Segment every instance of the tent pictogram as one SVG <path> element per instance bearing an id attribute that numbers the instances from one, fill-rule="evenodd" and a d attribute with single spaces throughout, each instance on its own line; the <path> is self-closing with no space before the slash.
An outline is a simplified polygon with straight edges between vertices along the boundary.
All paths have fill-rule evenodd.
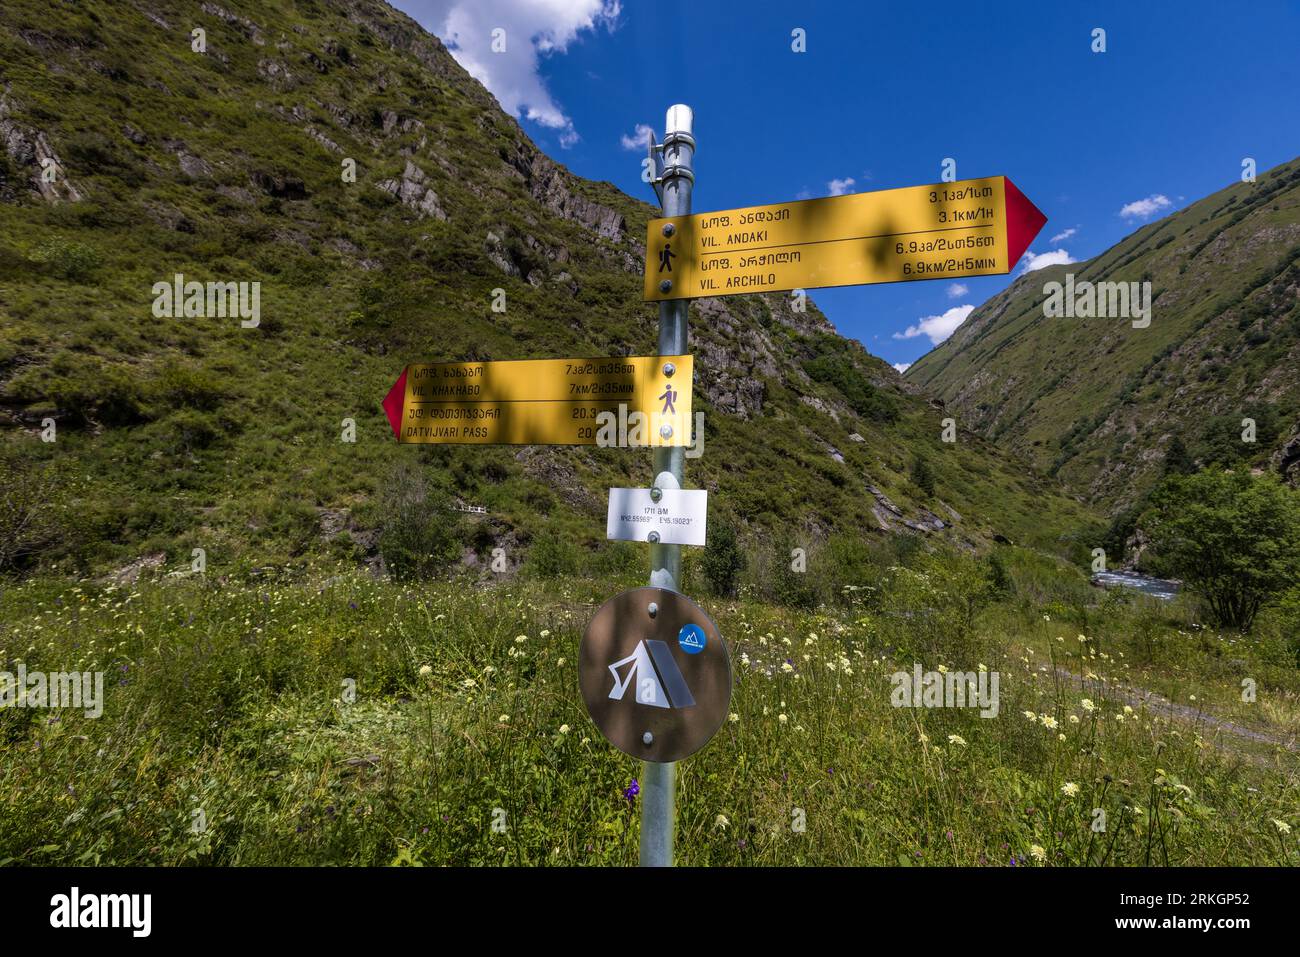
<path id="1" fill-rule="evenodd" d="M 629 686 L 635 686 L 634 699 L 637 703 L 660 708 L 685 708 L 695 706 L 695 701 L 666 643 L 656 639 L 647 639 L 639 642 L 632 654 L 607 666 L 614 679 L 608 698 L 621 701 Z M 627 665 L 625 676 L 620 677 L 619 669 Z"/>

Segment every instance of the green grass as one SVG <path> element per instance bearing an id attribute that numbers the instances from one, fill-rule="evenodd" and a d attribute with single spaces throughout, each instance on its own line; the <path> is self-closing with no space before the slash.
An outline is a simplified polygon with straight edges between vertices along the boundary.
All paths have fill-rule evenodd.
<path id="1" fill-rule="evenodd" d="M 464 581 L 405 587 L 345 572 L 244 584 L 197 578 L 168 578 L 121 587 L 38 579 L 4 590 L 0 660 L 48 670 L 104 670 L 110 677 L 104 716 L 10 708 L 0 714 L 0 861 L 31 864 L 632 864 L 637 858 L 638 808 L 622 794 L 641 768 L 604 742 L 582 709 L 575 668 L 581 630 L 614 585 L 566 578 L 471 588 Z M 1279 747 L 1239 750 L 1200 724 L 1089 695 L 1040 671 L 1056 638 L 1084 628 L 1101 656 L 1086 663 L 1101 678 L 1131 677 L 1141 616 L 1155 614 L 1157 642 L 1178 642 L 1183 610 L 1141 610 L 1056 574 L 1059 606 L 1044 621 L 1038 560 L 1012 556 L 1013 594 L 992 603 L 982 599 L 982 566 L 954 556 L 920 555 L 839 601 L 805 613 L 748 598 L 704 602 L 729 643 L 736 675 L 731 722 L 680 768 L 678 858 L 682 864 L 741 865 L 848 864 L 989 865 L 1296 864 L 1300 849 L 1274 822 L 1300 826 L 1296 754 Z M 987 720 L 970 710 L 892 708 L 889 675 L 917 661 L 927 670 L 994 670 L 1001 674 L 999 715 Z M 1238 651 L 1259 681 L 1259 701 L 1295 721 L 1297 674 L 1277 666 L 1266 643 L 1243 641 Z M 1230 694 L 1212 652 L 1189 640 L 1178 656 L 1196 688 Z M 1095 807 L 1106 813 L 1106 831 L 1091 830 Z M 509 830 L 492 829 L 499 807 Z"/>

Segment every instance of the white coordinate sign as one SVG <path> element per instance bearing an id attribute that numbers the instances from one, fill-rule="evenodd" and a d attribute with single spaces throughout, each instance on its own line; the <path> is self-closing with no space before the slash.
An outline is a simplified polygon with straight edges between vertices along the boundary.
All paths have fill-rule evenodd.
<path id="1" fill-rule="evenodd" d="M 611 488 L 610 492 L 607 519 L 607 538 L 612 540 L 657 541 L 661 543 L 704 546 L 706 534 L 707 491 L 695 489 L 661 489 L 658 501 L 653 500 L 650 488 Z M 657 533 L 657 539 L 650 533 Z"/>

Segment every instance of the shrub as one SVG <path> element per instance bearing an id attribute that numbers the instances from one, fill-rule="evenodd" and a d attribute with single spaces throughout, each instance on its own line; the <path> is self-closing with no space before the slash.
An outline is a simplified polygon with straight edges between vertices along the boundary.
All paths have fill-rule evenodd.
<path id="1" fill-rule="evenodd" d="M 805 371 L 815 381 L 832 385 L 842 394 L 852 409 L 861 416 L 876 422 L 887 423 L 895 421 L 898 416 L 898 410 L 892 398 L 874 386 L 847 355 L 837 353 L 817 357 L 803 363 Z"/>
<path id="2" fill-rule="evenodd" d="M 544 578 L 550 578 L 576 573 L 579 563 L 579 552 L 571 537 L 553 525 L 548 525 L 534 537 L 528 552 L 526 562 L 527 571 L 532 575 Z"/>
<path id="3" fill-rule="evenodd" d="M 378 543 L 381 556 L 390 574 L 398 580 L 428 579 L 447 573 L 459 556 L 461 540 L 460 521 L 450 509 L 450 496 L 443 490 L 432 485 L 418 466 L 403 462 L 388 475 L 381 496 L 382 522 Z"/>
<path id="4" fill-rule="evenodd" d="M 991 589 L 986 566 L 975 558 L 946 550 L 915 556 L 912 567 L 892 566 L 882 589 L 882 614 L 889 623 L 899 649 L 900 661 L 914 655 L 916 660 L 937 663 L 953 663 L 962 668 L 973 666 L 981 650 L 975 627 L 977 613 L 990 601 Z"/>
<path id="5" fill-rule="evenodd" d="M 818 588 L 821 576 L 817 574 L 819 556 L 812 554 L 812 549 L 806 549 L 803 570 L 798 572 L 792 567 L 793 561 L 789 548 L 774 543 L 764 557 L 758 580 L 765 583 L 764 592 L 770 600 L 790 608 L 809 609 L 816 607 L 820 599 Z M 773 535 L 775 541 L 790 541 L 787 536 Z"/>
<path id="6" fill-rule="evenodd" d="M 44 241 L 34 248 L 28 258 L 54 276 L 76 282 L 87 280 L 102 263 L 102 257 L 96 249 L 86 244 L 60 237 L 56 237 Z"/>
<path id="7" fill-rule="evenodd" d="M 700 559 L 700 567 L 709 591 L 716 596 L 730 597 L 736 594 L 739 577 L 747 567 L 747 560 L 738 542 L 735 527 L 729 523 L 722 522 L 715 526 Z"/>
<path id="8" fill-rule="evenodd" d="M 1163 470 L 1163 475 L 1186 475 L 1197 470 L 1184 441 L 1181 436 L 1175 435 L 1171 440 L 1165 452 Z"/>
<path id="9" fill-rule="evenodd" d="M 996 548 L 987 556 L 987 569 L 990 593 L 991 597 L 997 599 L 1009 596 L 1013 590 L 1013 581 L 1011 577 L 1003 554 L 1000 548 Z"/>
<path id="10" fill-rule="evenodd" d="M 933 497 L 936 493 L 935 479 L 933 471 L 926 459 L 919 458 L 914 461 L 910 475 L 912 482 L 928 497 Z"/>
<path id="11" fill-rule="evenodd" d="M 1276 406 L 1261 402 L 1243 410 L 1244 414 L 1232 414 L 1215 416 L 1208 419 L 1202 428 L 1200 438 L 1193 448 L 1193 457 L 1207 466 L 1216 465 L 1231 467 L 1239 462 L 1253 458 L 1260 451 L 1272 448 L 1287 425 Z M 1255 420 L 1255 441 L 1251 443 L 1242 440 L 1244 416 Z M 1183 475 L 1195 469 L 1188 469 Z"/>
<path id="12" fill-rule="evenodd" d="M 0 447 L 0 575 L 20 566 L 26 559 L 39 555 L 58 540 L 60 531 L 60 514 L 61 502 L 49 463 L 36 464 L 23 460 L 14 449 Z"/>
<path id="13" fill-rule="evenodd" d="M 170 448 L 173 453 L 188 453 L 207 448 L 223 436 L 225 431 L 220 423 L 210 414 L 188 409 L 182 409 L 154 427 L 166 427 L 172 435 Z"/>
<path id="14" fill-rule="evenodd" d="M 1296 666 L 1300 666 L 1300 585 L 1289 590 L 1278 603 L 1278 617 L 1281 627 L 1287 652 L 1291 660 Z"/>
<path id="15" fill-rule="evenodd" d="M 37 388 L 48 401 L 67 414 L 72 422 L 84 424 L 94 421 L 109 427 L 131 425 L 150 419 L 144 381 L 127 367 L 87 357 L 63 355 L 56 358 L 50 366 L 51 377 Z"/>
<path id="16" fill-rule="evenodd" d="M 865 595 L 874 594 L 874 586 L 880 579 L 888 562 L 887 554 L 881 546 L 885 543 L 864 537 L 860 532 L 832 534 L 818 554 L 818 578 L 823 581 L 828 598 L 845 599 L 854 602 L 862 601 Z"/>
<path id="17" fill-rule="evenodd" d="M 1167 573 L 1181 578 L 1204 600 L 1217 624 L 1248 631 L 1260 609 L 1300 580 L 1300 495 L 1271 476 L 1254 477 L 1245 471 L 1206 470 L 1190 476 L 1171 478 L 1153 494 L 1150 531 L 1156 564 Z"/>
<path id="18" fill-rule="evenodd" d="M 225 396 L 225 390 L 218 378 L 206 370 L 192 366 L 171 362 L 161 368 L 154 382 L 154 392 L 168 409 L 183 407 L 201 410 L 213 410 Z"/>

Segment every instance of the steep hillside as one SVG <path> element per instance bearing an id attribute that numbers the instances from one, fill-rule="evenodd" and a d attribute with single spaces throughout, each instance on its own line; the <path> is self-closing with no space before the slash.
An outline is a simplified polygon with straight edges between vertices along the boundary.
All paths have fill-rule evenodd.
<path id="1" fill-rule="evenodd" d="M 1136 501 L 1161 475 L 1169 449 L 1199 465 L 1245 463 L 1300 479 L 1300 159 L 1262 173 L 1254 184 L 1238 183 L 1138 231 L 1093 260 L 1032 272 L 975 311 L 953 336 L 908 369 L 907 379 L 943 397 L 965 426 L 1032 458 L 1090 501 L 1116 511 Z M 1136 328 L 1131 318 L 1051 318 L 1044 313 L 1050 282 L 1064 283 L 1068 272 L 1076 282 L 1151 282 L 1150 326 Z M 1242 441 L 1246 417 L 1255 420 L 1255 442 Z"/>
<path id="2" fill-rule="evenodd" d="M 379 403 L 407 361 L 649 353 L 655 347 L 656 311 L 640 301 L 641 243 L 652 208 L 605 183 L 584 182 L 541 153 L 494 99 L 413 21 L 376 0 L 48 2 L 5 0 L 0 17 L 0 419 L 12 487 L 36 488 L 65 507 L 47 535 L 53 556 L 93 569 L 151 554 L 172 566 L 201 546 L 215 563 L 373 557 L 386 502 L 430 488 L 488 512 L 465 536 L 467 562 L 503 544 L 514 564 L 541 532 L 589 547 L 602 542 L 606 487 L 649 480 L 649 453 L 591 449 L 398 447 Z M 695 301 L 691 315 L 698 404 L 707 417 L 704 457 L 688 461 L 689 484 L 711 488 L 714 518 L 815 539 L 834 528 L 933 535 L 979 544 L 996 534 L 1052 546 L 1090 514 L 1010 456 L 970 433 L 954 446 L 939 443 L 941 411 L 908 392 L 890 367 L 839 336 L 815 307 L 797 314 L 783 296 Z M 246 329 L 237 318 L 155 316 L 153 285 L 178 275 L 203 282 L 261 282 L 259 325 Z M 924 458 L 936 479 L 931 493 L 908 478 Z M 44 420 L 55 420 L 57 441 L 41 441 Z M 491 310 L 496 288 L 506 290 L 506 312 Z M 206 51 L 192 50 L 193 29 L 206 31 Z M 342 441 L 345 419 L 355 420 L 356 442 Z M 414 481 L 401 462 L 427 465 Z M 705 134 L 699 164 L 710 163 Z"/>

